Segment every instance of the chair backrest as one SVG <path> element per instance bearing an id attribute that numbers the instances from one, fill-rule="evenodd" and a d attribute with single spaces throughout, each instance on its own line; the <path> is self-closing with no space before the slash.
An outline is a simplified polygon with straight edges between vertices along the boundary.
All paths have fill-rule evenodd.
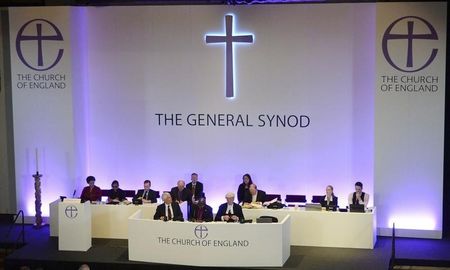
<path id="1" fill-rule="evenodd" d="M 322 199 L 324 196 L 322 195 L 313 195 L 312 198 L 311 202 L 314 203 L 320 203 Z"/>
<path id="2" fill-rule="evenodd" d="M 266 201 L 270 201 L 276 198 L 280 201 L 281 201 L 281 194 L 266 194 L 265 199 Z"/>
<path id="3" fill-rule="evenodd" d="M 286 195 L 285 202 L 298 203 L 305 203 L 306 201 L 306 196 L 304 195 Z"/>
<path id="4" fill-rule="evenodd" d="M 134 197 L 136 193 L 135 194 L 135 190 L 123 190 L 125 195 L 125 197 Z M 109 190 L 101 190 L 102 196 L 103 197 L 107 197 L 108 195 Z M 159 192 L 158 193 L 159 195 Z"/>
<path id="5" fill-rule="evenodd" d="M 124 190 L 125 197 L 134 197 L 136 193 L 135 190 Z"/>

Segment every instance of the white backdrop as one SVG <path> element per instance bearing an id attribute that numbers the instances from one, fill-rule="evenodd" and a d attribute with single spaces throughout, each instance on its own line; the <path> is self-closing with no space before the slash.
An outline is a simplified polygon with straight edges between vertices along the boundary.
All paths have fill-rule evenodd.
<path id="1" fill-rule="evenodd" d="M 71 194 L 75 187 L 80 193 L 86 175 L 94 175 L 100 187 L 107 189 L 113 179 L 119 179 L 122 189 L 139 189 L 145 179 L 151 179 L 155 190 L 169 190 L 179 178 L 188 181 L 191 173 L 196 171 L 204 184 L 208 201 L 214 207 L 219 206 L 226 191 L 236 191 L 244 173 L 250 173 L 260 188 L 269 193 L 317 195 L 323 193 L 326 185 L 333 184 L 341 206 L 346 206 L 348 193 L 353 190 L 354 181 L 362 181 L 366 192 L 372 195 L 370 205 L 380 203 L 379 219 L 383 227 L 388 227 L 392 209 L 380 200 L 391 200 L 397 191 L 389 189 L 390 183 L 382 173 L 386 167 L 383 163 L 384 153 L 373 148 L 392 149 L 396 147 L 377 139 L 381 131 L 392 127 L 379 117 L 384 101 L 378 99 L 377 87 L 379 66 L 379 32 L 385 25 L 378 13 L 380 4 L 342 4 L 304 5 L 126 7 L 72 8 L 64 21 L 57 21 L 56 10 L 32 8 L 35 17 L 46 16 L 50 20 L 70 25 L 71 71 L 73 92 L 65 91 L 71 98 L 68 105 L 59 100 L 52 101 L 68 108 L 73 105 L 73 114 L 59 114 L 59 119 L 51 122 L 46 117 L 55 113 L 52 106 L 41 106 L 46 115 L 32 113 L 29 104 L 37 101 L 33 95 L 44 95 L 47 91 L 35 91 L 22 99 L 14 98 L 15 127 L 34 121 L 71 126 L 66 133 L 58 133 L 58 137 L 72 150 L 70 157 L 71 171 L 60 177 L 62 186 L 44 185 L 44 202 L 49 202 L 61 194 Z M 254 43 L 234 45 L 236 98 L 225 98 L 225 44 L 205 44 L 205 34 L 224 35 L 224 21 L 227 14 L 233 14 L 234 34 L 253 34 Z M 16 152 L 16 174 L 26 176 L 34 172 L 27 163 L 33 162 L 23 149 L 33 149 L 37 143 L 47 150 L 62 151 L 63 147 L 53 143 L 53 139 L 35 140 L 15 128 Z M 189 126 L 186 120 L 188 114 L 228 114 L 248 116 L 251 126 Z M 440 192 L 440 196 L 426 209 L 435 222 L 433 228 L 425 226 L 416 229 L 441 231 L 442 198 L 442 169 L 421 162 L 421 169 L 441 178 L 432 183 L 434 192 Z M 258 126 L 259 115 L 306 115 L 310 121 L 307 127 L 280 127 Z M 26 22 L 22 17 L 26 9 L 10 8 L 11 46 L 15 43 L 18 28 Z M 422 118 L 443 119 L 443 98 L 426 100 L 421 106 L 441 108 Z M 157 113 L 180 114 L 180 125 L 164 125 L 158 123 Z M 57 161 L 43 165 L 44 178 L 62 167 Z M 442 163 L 442 140 L 429 154 Z M 407 174 L 398 178 L 416 187 L 413 194 L 420 193 L 421 181 L 411 182 Z M 401 3 L 390 10 L 393 17 L 411 3 Z M 19 208 L 26 208 L 32 198 L 19 196 Z M 13 70 L 26 68 L 12 54 Z M 430 127 L 432 134 L 443 134 L 443 124 Z M 29 178 L 17 178 L 17 186 L 28 186 Z M 445 14 L 438 14 L 434 23 L 445 24 Z M 433 62 L 433 68 L 444 72 L 443 63 Z M 401 170 L 409 171 L 411 164 L 401 162 Z M 445 29 L 439 28 L 440 40 L 445 40 Z M 406 204 L 400 210 L 415 213 Z M 420 139 L 414 135 L 407 138 L 413 143 Z M 445 10 L 442 3 L 429 5 Z M 34 209 L 27 207 L 26 213 L 31 216 Z M 411 154 L 420 156 L 421 148 Z M 404 229 L 411 228 L 404 222 Z"/>
<path id="2" fill-rule="evenodd" d="M 88 10 L 88 68 L 89 77 L 88 130 L 89 174 L 96 174 L 104 187 L 116 176 L 125 188 L 137 188 L 146 177 L 152 179 L 157 190 L 168 190 L 179 178 L 188 179 L 191 172 L 199 173 L 201 181 L 205 182 L 207 198 L 217 206 L 227 191 L 235 191 L 244 173 L 250 173 L 260 188 L 271 193 L 294 194 L 322 194 L 327 183 L 335 185 L 336 193 L 345 205 L 344 196 L 353 189 L 356 179 L 366 183 L 367 191 L 372 194 L 371 145 L 354 145 L 354 137 L 362 139 L 372 138 L 371 128 L 365 130 L 360 122 L 373 118 L 371 109 L 363 111 L 365 117 L 355 116 L 358 106 L 372 107 L 371 76 L 374 72 L 373 68 L 362 68 L 368 63 L 354 56 L 353 48 L 373 43 L 373 27 L 353 24 L 360 11 L 372 17 L 373 7 L 355 9 L 348 5 L 335 6 L 312 6 L 306 9 L 301 6 L 259 6 L 250 8 L 202 7 L 105 8 Z M 205 44 L 204 34 L 224 32 L 224 14 L 235 13 L 236 32 L 254 33 L 255 44 L 235 47 L 237 97 L 231 100 L 224 97 L 224 46 Z M 255 127 L 214 127 L 188 126 L 184 120 L 182 126 L 159 126 L 155 113 L 181 113 L 184 119 L 190 113 L 227 113 L 248 115 Z M 305 115 L 310 116 L 310 124 L 307 128 L 256 127 L 258 114 Z M 369 84 L 355 90 L 354 76 L 364 76 Z M 365 170 L 357 170 L 352 164 L 364 160 Z M 333 20 L 321 20 L 331 16 Z M 311 24 L 315 27 L 299 27 Z"/>
<path id="3" fill-rule="evenodd" d="M 414 230 L 428 230 L 423 236 L 440 238 L 442 233 L 443 166 L 445 98 L 446 20 L 446 7 L 442 4 L 417 3 L 406 5 L 387 3 L 377 6 L 377 81 L 375 111 L 375 198 L 378 209 L 378 228 L 391 228 L 394 221 L 398 228 L 411 229 L 398 235 L 415 235 Z M 408 53 L 408 39 L 389 40 L 387 50 L 396 67 L 406 71 L 401 71 L 390 65 L 383 54 L 382 43 L 384 34 L 408 34 L 408 21 L 413 35 L 423 35 L 432 39 L 411 39 L 411 53 L 412 67 L 407 67 Z M 421 70 L 415 71 L 423 66 L 432 55 L 433 49 L 437 49 L 437 55 L 430 65 Z M 422 20 L 427 21 L 437 34 L 436 40 L 432 36 L 432 30 Z M 383 234 L 391 235 L 391 231 L 382 229 Z M 386 29 L 394 23 L 390 32 Z M 399 18 L 408 17 L 395 23 Z M 421 87 L 430 90 L 420 91 Z M 422 19 L 412 18 L 411 15 Z M 404 197 L 411 199 L 398 199 Z"/>
<path id="4" fill-rule="evenodd" d="M 9 9 L 10 24 L 11 69 L 12 79 L 15 165 L 16 175 L 17 209 L 24 210 L 25 214 L 31 216 L 35 214 L 34 193 L 34 180 L 32 176 L 38 170 L 43 175 L 42 182 L 43 215 L 48 215 L 48 203 L 54 198 L 60 195 L 72 194 L 76 177 L 74 150 L 77 147 L 74 142 L 75 137 L 74 130 L 72 99 L 71 37 L 70 30 L 70 8 L 52 8 L 13 8 Z M 56 40 L 42 40 L 42 61 L 39 65 L 39 48 L 37 40 L 25 40 L 30 37 L 38 36 L 57 37 Z M 59 50 L 64 50 L 61 59 L 56 62 Z M 20 44 L 19 49 L 15 48 L 18 39 L 24 39 Z M 19 50 L 23 56 L 23 62 L 19 57 Z M 50 23 L 58 29 L 60 36 Z M 55 61 L 55 66 L 50 68 Z M 36 157 L 38 161 L 36 167 Z"/>

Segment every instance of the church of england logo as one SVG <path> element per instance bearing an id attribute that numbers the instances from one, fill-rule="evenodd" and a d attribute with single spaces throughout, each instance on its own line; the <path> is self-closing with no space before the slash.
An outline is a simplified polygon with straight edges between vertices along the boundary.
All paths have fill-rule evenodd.
<path id="1" fill-rule="evenodd" d="M 438 53 L 438 49 L 430 47 L 428 51 L 421 52 L 413 48 L 420 42 L 427 42 L 431 43 L 434 40 L 438 40 L 437 32 L 433 26 L 429 22 L 422 18 L 415 16 L 406 16 L 398 19 L 391 23 L 385 31 L 382 40 L 382 49 L 384 57 L 391 66 L 396 69 L 403 72 L 416 72 L 424 69 L 432 63 Z M 393 52 L 390 51 L 389 42 L 394 42 L 396 41 L 403 41 L 404 52 L 406 55 L 406 63 L 393 59 Z M 422 53 L 426 54 L 426 59 L 421 61 L 417 59 L 417 53 Z M 392 31 L 395 27 L 396 31 Z"/>
<path id="2" fill-rule="evenodd" d="M 56 26 L 56 25 L 49 21 L 44 19 L 33 19 L 24 24 L 18 31 L 15 44 L 17 53 L 19 58 L 22 63 L 31 69 L 37 71 L 46 71 L 56 66 L 63 56 L 64 50 L 58 46 L 49 46 L 49 42 L 60 42 L 64 40 L 60 30 Z"/>
<path id="3" fill-rule="evenodd" d="M 199 239 L 205 239 L 208 235 L 208 228 L 204 225 L 197 225 L 194 229 L 194 235 Z"/>
<path id="4" fill-rule="evenodd" d="M 65 208 L 65 214 L 67 218 L 71 219 L 75 219 L 78 215 L 78 211 L 77 207 L 73 205 L 70 205 Z"/>

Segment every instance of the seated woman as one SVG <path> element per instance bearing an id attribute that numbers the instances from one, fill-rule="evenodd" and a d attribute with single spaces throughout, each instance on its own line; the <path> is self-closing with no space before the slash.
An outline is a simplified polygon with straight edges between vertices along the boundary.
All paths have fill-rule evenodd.
<path id="1" fill-rule="evenodd" d="M 119 188 L 119 184 L 118 180 L 114 180 L 111 184 L 112 190 L 111 188 L 108 192 L 108 196 L 107 203 L 112 204 L 117 204 L 121 202 L 127 204 L 131 203 L 126 199 L 125 194 L 125 192 L 121 189 Z"/>
<path id="2" fill-rule="evenodd" d="M 100 188 L 97 186 L 95 186 L 95 180 L 96 180 L 94 176 L 89 176 L 85 179 L 88 184 L 88 186 L 84 187 L 81 196 L 80 195 L 81 202 L 90 201 L 91 203 L 95 203 L 102 200 L 101 199 L 102 193 Z"/>
<path id="3" fill-rule="evenodd" d="M 329 185 L 326 188 L 326 195 L 322 197 L 320 202 L 322 207 L 330 207 L 328 206 L 337 207 L 338 205 L 338 198 L 334 195 L 333 190 L 333 186 Z"/>
<path id="4" fill-rule="evenodd" d="M 238 201 L 239 204 L 243 203 L 245 199 L 246 198 L 250 196 L 251 196 L 249 190 L 251 184 L 253 184 L 251 177 L 249 174 L 244 174 L 243 177 L 243 182 L 239 185 L 237 193 Z"/>

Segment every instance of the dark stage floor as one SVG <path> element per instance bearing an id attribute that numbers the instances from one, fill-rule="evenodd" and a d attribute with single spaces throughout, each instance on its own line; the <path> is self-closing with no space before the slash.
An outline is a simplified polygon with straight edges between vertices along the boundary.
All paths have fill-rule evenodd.
<path id="1" fill-rule="evenodd" d="M 26 265 L 34 269 L 41 267 L 43 269 L 78 269 L 79 265 L 86 263 L 90 265 L 91 269 L 195 269 L 195 267 L 188 267 L 134 262 L 128 261 L 128 255 L 127 240 L 94 239 L 92 247 L 86 252 L 77 252 L 57 251 L 58 243 L 57 238 L 49 237 L 49 230 L 47 226 L 37 231 L 27 224 L 26 229 L 26 239 L 27 245 L 15 251 L 5 258 L 5 269 L 17 269 L 21 266 Z M 291 247 L 291 257 L 282 269 L 338 269 L 347 270 L 388 269 L 391 252 L 391 237 L 379 237 L 375 249 L 367 250 L 335 248 L 301 247 Z M 450 240 L 434 240 L 401 238 L 397 240 L 397 257 L 416 259 L 444 261 L 450 261 Z"/>

